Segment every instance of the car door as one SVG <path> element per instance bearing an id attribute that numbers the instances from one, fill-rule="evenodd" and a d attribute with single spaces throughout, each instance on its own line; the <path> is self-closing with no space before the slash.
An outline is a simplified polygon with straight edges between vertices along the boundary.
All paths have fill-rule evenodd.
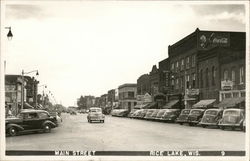
<path id="1" fill-rule="evenodd" d="M 39 129 L 40 128 L 39 125 L 40 120 L 39 119 L 37 112 L 32 112 L 28 113 L 28 118 L 26 120 L 29 127 L 29 129 Z"/>

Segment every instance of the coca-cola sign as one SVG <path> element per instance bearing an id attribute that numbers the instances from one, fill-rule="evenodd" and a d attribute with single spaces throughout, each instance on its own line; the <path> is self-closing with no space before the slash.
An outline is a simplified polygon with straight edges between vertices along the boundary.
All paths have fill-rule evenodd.
<path id="1" fill-rule="evenodd" d="M 225 47 L 230 45 L 230 37 L 229 33 L 215 32 L 200 32 L 198 36 L 198 48 L 201 50 L 206 50 L 217 46 L 221 46 Z"/>

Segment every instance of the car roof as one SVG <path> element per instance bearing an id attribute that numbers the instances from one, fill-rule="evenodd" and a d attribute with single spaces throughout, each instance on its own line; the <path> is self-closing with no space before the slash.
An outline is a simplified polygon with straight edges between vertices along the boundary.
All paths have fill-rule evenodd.
<path id="1" fill-rule="evenodd" d="M 213 109 L 208 109 L 205 111 L 222 111 L 222 109 L 217 109 L 211 108 Z"/>
<path id="2" fill-rule="evenodd" d="M 27 113 L 40 112 L 44 112 L 49 113 L 47 111 L 43 110 L 29 109 L 25 109 L 20 112 L 22 113 Z"/>
<path id="3" fill-rule="evenodd" d="M 224 111 L 243 111 L 243 109 L 231 108 L 227 108 L 229 109 L 225 109 Z"/>
<path id="4" fill-rule="evenodd" d="M 93 109 L 100 109 L 102 108 L 96 107 L 91 107 L 90 110 Z"/>

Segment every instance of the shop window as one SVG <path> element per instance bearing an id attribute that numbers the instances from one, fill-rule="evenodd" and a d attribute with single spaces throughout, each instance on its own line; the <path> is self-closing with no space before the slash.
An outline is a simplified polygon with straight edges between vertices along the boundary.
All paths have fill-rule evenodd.
<path id="1" fill-rule="evenodd" d="M 206 79 L 206 87 L 209 87 L 209 72 L 207 67 L 206 69 L 206 77 L 205 75 Z"/>
<path id="2" fill-rule="evenodd" d="M 223 75 L 224 80 L 228 80 L 228 70 L 224 70 Z"/>
<path id="3" fill-rule="evenodd" d="M 240 84 L 243 84 L 244 82 L 244 67 L 242 65 L 240 68 Z"/>
<path id="4" fill-rule="evenodd" d="M 215 79 L 216 75 L 215 67 L 213 65 L 212 70 L 212 85 L 215 85 L 215 81 L 216 77 Z"/>

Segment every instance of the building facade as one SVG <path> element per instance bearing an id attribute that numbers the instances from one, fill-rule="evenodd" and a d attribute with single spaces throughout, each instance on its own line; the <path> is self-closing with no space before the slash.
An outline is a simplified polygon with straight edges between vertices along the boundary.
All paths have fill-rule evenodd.
<path id="1" fill-rule="evenodd" d="M 124 109 L 128 109 L 130 112 L 136 105 L 137 88 L 137 84 L 129 83 L 131 84 L 125 84 L 121 85 L 118 87 L 119 99 L 119 104 L 120 108 Z"/>
<path id="2" fill-rule="evenodd" d="M 151 93 L 150 86 L 150 79 L 149 74 L 144 74 L 140 76 L 137 80 L 137 94 L 140 95 L 145 95 L 147 93 Z"/>
<path id="3" fill-rule="evenodd" d="M 159 70 L 156 65 L 153 65 L 151 72 L 149 73 L 150 87 L 150 93 L 152 97 L 153 97 L 159 93 Z"/>
<path id="4" fill-rule="evenodd" d="M 159 92 L 165 94 L 165 95 L 170 94 L 169 92 L 171 87 L 170 86 L 170 78 L 169 80 L 170 74 L 170 62 L 169 64 L 170 59 L 168 58 L 165 59 L 159 62 L 159 85 L 158 89 L 159 87 Z"/>

